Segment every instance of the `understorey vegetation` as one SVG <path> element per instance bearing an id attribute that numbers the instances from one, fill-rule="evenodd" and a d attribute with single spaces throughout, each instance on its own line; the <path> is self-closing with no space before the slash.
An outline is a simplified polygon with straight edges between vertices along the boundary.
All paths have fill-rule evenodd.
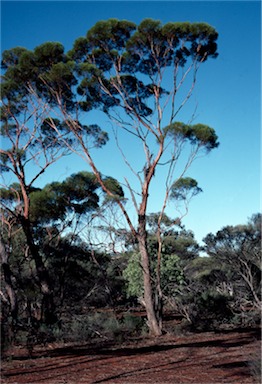
<path id="1" fill-rule="evenodd" d="M 92 340 L 106 341 L 111 340 L 119 341 L 149 334 L 143 296 L 142 270 L 136 243 L 126 250 L 115 254 L 92 248 L 91 244 L 70 232 L 62 237 L 56 227 L 48 227 L 49 234 L 53 236 L 52 242 L 41 227 L 37 232 L 39 248 L 49 274 L 54 303 L 54 322 L 47 322 L 44 313 L 44 302 L 38 282 L 36 268 L 32 259 L 26 251 L 27 247 L 26 240 L 19 228 L 13 229 L 15 233 L 13 237 L 8 239 L 8 232 L 3 228 L 2 248 L 7 241 L 10 247 L 5 252 L 6 259 L 2 259 L 1 304 L 1 334 L 3 351 L 13 345 L 25 345 L 30 352 L 37 344 L 45 345 L 51 342 L 88 342 Z M 164 251 L 162 259 L 161 277 L 163 296 L 163 333 L 178 334 L 185 331 L 199 331 L 224 330 L 242 327 L 257 327 L 260 322 L 261 279 L 260 260 L 261 214 L 256 214 L 244 225 L 224 228 L 215 235 L 209 234 L 205 239 L 204 249 L 198 245 L 192 232 L 180 227 L 166 233 L 163 239 Z M 148 238 L 153 269 L 156 262 L 156 250 L 157 244 L 154 232 L 149 230 Z M 202 256 L 205 249 L 207 256 Z"/>

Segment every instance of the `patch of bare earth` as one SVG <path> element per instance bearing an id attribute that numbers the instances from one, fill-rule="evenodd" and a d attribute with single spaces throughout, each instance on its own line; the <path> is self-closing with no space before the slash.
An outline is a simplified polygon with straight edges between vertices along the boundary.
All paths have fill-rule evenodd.
<path id="1" fill-rule="evenodd" d="M 144 338 L 120 345 L 108 344 L 92 345 L 66 345 L 62 347 L 50 345 L 44 349 L 39 347 L 35 349 L 31 358 L 25 350 L 13 350 L 9 360 L 2 363 L 2 383 L 67 384 L 94 383 L 134 383 L 138 384 L 147 383 L 202 383 L 238 383 L 259 383 L 250 373 L 250 364 L 255 352 L 260 350 L 259 331 L 250 330 L 242 332 L 230 332 L 216 333 L 210 332 L 177 336 L 166 335 L 155 339 Z"/>

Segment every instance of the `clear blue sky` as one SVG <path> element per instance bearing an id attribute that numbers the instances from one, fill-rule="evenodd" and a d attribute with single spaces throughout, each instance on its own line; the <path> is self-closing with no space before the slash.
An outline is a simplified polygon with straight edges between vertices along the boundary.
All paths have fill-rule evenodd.
<path id="1" fill-rule="evenodd" d="M 75 39 L 86 34 L 87 30 L 100 20 L 112 17 L 131 20 L 137 23 L 148 17 L 158 19 L 165 23 L 171 21 L 207 22 L 216 28 L 219 34 L 218 45 L 219 57 L 215 60 L 211 60 L 202 67 L 194 97 L 198 104 L 198 121 L 213 127 L 219 136 L 220 146 L 207 157 L 196 162 L 190 171 L 190 176 L 196 178 L 204 192 L 192 201 L 188 216 L 183 220 L 186 227 L 194 231 L 196 237 L 199 241 L 210 232 L 214 233 L 226 225 L 233 225 L 245 222 L 252 214 L 260 211 L 260 131 L 261 121 L 260 117 L 261 33 L 260 29 L 261 13 L 261 1 L 179 1 L 116 1 L 82 1 L 55 1 L 51 2 L 43 1 L 2 1 L 1 6 L 1 51 L 17 46 L 23 46 L 30 49 L 46 41 L 60 41 L 69 51 Z M 49 180 L 63 179 L 73 173 L 86 168 L 86 164 L 77 158 L 60 164 L 56 170 L 52 169 L 41 182 L 45 183 Z M 105 158 L 103 173 L 113 175 L 118 169 L 116 164 Z M 100 156 L 110 156 L 110 146 L 107 153 L 101 152 Z M 152 208 L 154 210 L 154 198 Z"/>

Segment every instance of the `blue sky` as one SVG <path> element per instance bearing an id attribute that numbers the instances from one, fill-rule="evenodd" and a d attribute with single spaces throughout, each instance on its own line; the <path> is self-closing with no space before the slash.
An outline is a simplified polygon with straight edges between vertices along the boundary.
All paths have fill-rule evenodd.
<path id="1" fill-rule="evenodd" d="M 30 49 L 46 41 L 60 41 L 69 51 L 75 39 L 86 34 L 87 30 L 100 20 L 112 17 L 131 20 L 137 23 L 148 17 L 158 19 L 165 23 L 171 21 L 207 22 L 216 28 L 219 34 L 218 45 L 219 57 L 204 64 L 200 71 L 194 98 L 198 105 L 197 120 L 214 128 L 219 136 L 220 146 L 208 156 L 196 161 L 190 171 L 190 176 L 196 178 L 204 192 L 192 201 L 188 215 L 183 222 L 187 228 L 193 230 L 198 241 L 210 232 L 214 233 L 226 225 L 233 225 L 246 222 L 247 218 L 260 210 L 260 129 L 261 123 L 260 108 L 261 66 L 260 57 L 261 35 L 260 27 L 261 15 L 261 5 L 259 1 L 179 1 L 119 1 L 115 2 L 109 1 L 55 1 L 51 2 L 43 1 L 1 1 L 1 51 L 17 46 L 23 46 Z M 88 168 L 79 158 L 66 160 L 49 170 L 42 183 L 57 179 L 61 180 L 73 173 Z M 109 144 L 107 151 L 99 154 L 104 173 L 114 175 L 122 170 L 113 159 L 112 149 Z M 155 194 L 149 210 L 154 211 L 158 196 L 154 189 Z"/>

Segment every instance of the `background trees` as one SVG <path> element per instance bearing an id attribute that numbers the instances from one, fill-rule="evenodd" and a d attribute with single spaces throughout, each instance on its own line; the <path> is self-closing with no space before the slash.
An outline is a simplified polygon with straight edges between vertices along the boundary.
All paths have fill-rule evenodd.
<path id="1" fill-rule="evenodd" d="M 137 244 L 131 243 L 127 233 L 126 253 L 112 254 L 109 250 L 102 252 L 95 249 L 94 244 L 80 237 L 78 233 L 82 223 L 86 223 L 99 213 L 98 200 L 99 189 L 91 174 L 84 172 L 71 176 L 60 183 L 52 183 L 32 192 L 30 197 L 32 213 L 31 218 L 34 224 L 34 235 L 39 247 L 40 253 L 50 277 L 57 317 L 62 328 L 42 328 L 43 304 L 34 261 L 28 251 L 26 237 L 17 223 L 12 230 L 12 237 L 8 239 L 7 224 L 2 229 L 2 245 L 7 246 L 8 256 L 2 251 L 2 276 L 1 293 L 3 317 L 2 327 L 7 327 L 8 312 L 14 320 L 12 326 L 15 332 L 21 329 L 28 329 L 29 338 L 35 337 L 36 343 L 40 336 L 47 340 L 57 337 L 69 337 L 71 327 L 85 329 L 89 336 L 104 331 L 103 321 L 109 321 L 107 317 L 93 319 L 89 313 L 87 324 L 84 317 L 90 306 L 100 308 L 108 305 L 113 308 L 122 303 L 129 306 L 137 305 L 137 297 L 143 304 L 143 294 L 142 267 Z M 217 235 L 208 234 L 206 242 L 206 249 L 211 254 L 207 257 L 199 256 L 200 247 L 195 241 L 193 233 L 177 226 L 174 230 L 172 220 L 165 215 L 161 228 L 162 241 L 161 282 L 164 303 L 168 303 L 168 308 L 184 317 L 195 328 L 208 330 L 232 322 L 239 325 L 255 324 L 261 311 L 259 306 L 261 277 L 260 261 L 261 215 L 257 214 L 252 217 L 246 225 L 231 227 L 231 239 L 221 233 L 228 235 L 228 226 L 219 232 L 219 242 L 215 241 Z M 154 290 L 157 283 L 158 240 L 156 231 L 159 213 L 148 216 L 148 248 L 150 253 L 152 286 Z M 138 322 L 125 318 L 122 327 L 116 317 L 111 325 L 117 329 L 136 326 Z M 71 182 L 79 178 L 83 182 L 76 183 Z M 101 195 L 101 207 L 105 208 Z M 79 324 L 74 319 L 79 315 Z M 251 290 L 250 281 L 254 284 Z M 38 208 L 41 215 L 36 214 Z M 61 190 L 68 193 L 60 194 Z M 220 245 L 223 237 L 223 247 Z M 245 255 L 244 265 L 242 260 Z"/>
<path id="2" fill-rule="evenodd" d="M 254 307 L 261 310 L 261 214 L 256 214 L 249 219 L 248 223 L 244 225 L 230 226 L 225 227 L 214 235 L 210 234 L 205 237 L 206 249 L 208 254 L 221 270 L 227 269 L 231 271 L 231 276 L 226 275 L 229 280 L 225 279 L 225 284 L 232 284 L 232 292 L 237 300 L 240 308 L 246 309 Z"/>
<path id="3" fill-rule="evenodd" d="M 180 287 L 176 299 L 177 309 L 189 322 L 194 328 L 205 329 L 214 329 L 222 325 L 228 326 L 237 325 L 241 326 L 254 325 L 260 321 L 261 305 L 261 214 L 254 214 L 245 225 L 228 226 L 223 228 L 215 234 L 209 234 L 204 238 L 205 245 L 203 249 L 207 252 L 207 256 L 196 257 L 188 263 L 184 271 L 184 285 Z"/>
<path id="4" fill-rule="evenodd" d="M 38 251 L 49 279 L 49 283 L 52 290 L 53 308 L 52 314 L 55 318 L 57 325 L 61 324 L 61 315 L 66 311 L 68 316 L 78 312 L 83 306 L 94 305 L 100 307 L 108 304 L 113 305 L 121 295 L 122 281 L 117 276 L 117 267 L 113 265 L 110 254 L 106 254 L 95 249 L 94 245 L 83 241 L 79 236 L 83 227 L 88 227 L 93 217 L 99 216 L 99 208 L 106 210 L 107 198 L 103 206 L 103 195 L 99 193 L 99 187 L 92 174 L 84 171 L 69 177 L 62 182 L 55 182 L 46 185 L 43 189 L 35 188 L 29 193 L 30 207 L 29 212 L 32 235 L 37 246 Z M 50 322 L 46 318 L 46 304 L 39 286 L 38 271 L 21 224 L 16 218 L 16 213 L 19 209 L 21 190 L 17 183 L 10 189 L 1 188 L 2 204 L 7 209 L 3 211 L 3 224 L 1 230 L 1 266 L 3 272 L 1 286 L 1 295 L 3 302 L 3 322 L 4 332 L 11 341 L 19 329 L 26 330 L 28 337 L 33 338 L 32 334 L 38 333 L 42 324 L 49 326 Z M 110 182 L 111 189 L 118 186 L 111 177 Z"/>

